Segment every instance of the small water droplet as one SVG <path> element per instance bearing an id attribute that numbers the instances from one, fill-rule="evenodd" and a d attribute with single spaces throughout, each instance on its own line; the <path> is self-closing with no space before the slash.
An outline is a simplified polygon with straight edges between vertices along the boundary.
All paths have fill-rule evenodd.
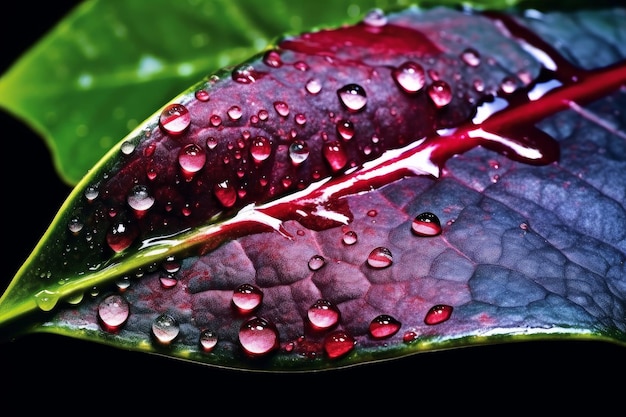
<path id="1" fill-rule="evenodd" d="M 265 137 L 261 136 L 257 136 L 251 143 L 250 149 L 250 153 L 253 158 L 255 162 L 261 162 L 268 158 L 271 154 L 272 148 L 270 141 Z"/>
<path id="2" fill-rule="evenodd" d="M 515 79 L 513 77 L 509 76 L 503 79 L 500 86 L 502 90 L 503 93 L 508 94 L 509 94 L 515 91 L 517 87 L 517 83 Z"/>
<path id="3" fill-rule="evenodd" d="M 106 235 L 106 239 L 107 243 L 112 250 L 117 253 L 121 252 L 129 247 L 134 241 L 138 235 L 138 231 L 135 225 L 128 222 L 120 222 L 113 225 Z"/>
<path id="4" fill-rule="evenodd" d="M 114 294 L 108 296 L 102 300 L 98 306 L 98 319 L 102 328 L 106 331 L 111 332 L 117 332 L 126 322 L 130 313 L 129 303 L 120 295 Z"/>
<path id="5" fill-rule="evenodd" d="M 183 105 L 174 103 L 165 107 L 161 113 L 159 121 L 161 127 L 167 134 L 177 135 L 183 132 L 190 124 L 191 120 L 191 116 L 187 108 Z"/>
<path id="6" fill-rule="evenodd" d="M 208 137 L 206 141 L 207 148 L 211 150 L 215 148 L 217 146 L 218 142 L 216 138 L 214 137 Z"/>
<path id="7" fill-rule="evenodd" d="M 387 24 L 387 18 L 383 10 L 379 8 L 375 8 L 367 12 L 363 19 L 363 23 L 368 26 L 377 27 L 381 27 Z"/>
<path id="8" fill-rule="evenodd" d="M 314 329 L 321 330 L 328 329 L 338 324 L 340 317 L 340 312 L 336 305 L 325 299 L 318 299 L 307 311 L 307 319 Z"/>
<path id="9" fill-rule="evenodd" d="M 258 308 L 262 302 L 263 298 L 263 292 L 257 287 L 251 284 L 242 284 L 235 289 L 233 293 L 232 300 L 233 305 L 242 313 L 248 313 Z"/>
<path id="10" fill-rule="evenodd" d="M 338 95 L 340 101 L 346 109 L 352 112 L 357 112 L 363 110 L 367 102 L 367 98 L 365 90 L 360 85 L 356 84 L 348 84 L 336 91 Z"/>
<path id="11" fill-rule="evenodd" d="M 354 136 L 355 132 L 354 124 L 351 121 L 347 120 L 341 120 L 337 122 L 336 126 L 337 132 L 341 138 L 345 140 L 349 140 Z"/>
<path id="12" fill-rule="evenodd" d="M 125 140 L 121 145 L 120 150 L 121 148 L 121 152 L 125 155 L 130 155 L 135 149 L 135 145 L 132 141 L 128 140 Z"/>
<path id="13" fill-rule="evenodd" d="M 453 307 L 449 305 L 439 304 L 430 308 L 426 315 L 424 319 L 425 324 L 430 325 L 435 325 L 443 322 L 449 319 L 453 311 Z"/>
<path id="14" fill-rule="evenodd" d="M 155 201 L 154 197 L 150 195 L 149 191 L 147 186 L 143 185 L 135 185 L 132 189 L 127 198 L 127 201 L 130 207 L 139 212 L 145 211 L 151 208 Z"/>
<path id="15" fill-rule="evenodd" d="M 237 199 L 237 193 L 234 187 L 226 180 L 225 181 L 215 184 L 214 189 L 214 195 L 218 200 L 225 208 L 229 208 L 233 206 Z"/>
<path id="16" fill-rule="evenodd" d="M 305 114 L 299 113 L 295 115 L 295 122 L 299 125 L 303 125 L 306 123 L 307 119 Z"/>
<path id="17" fill-rule="evenodd" d="M 356 232 L 352 230 L 348 230 L 343 234 L 342 241 L 345 245 L 353 245 L 357 242 L 358 238 L 358 236 Z"/>
<path id="18" fill-rule="evenodd" d="M 253 66 L 247 64 L 243 64 L 233 69 L 232 74 L 232 79 L 236 82 L 243 84 L 249 84 L 255 82 L 260 78 L 261 74 L 256 71 Z"/>
<path id="19" fill-rule="evenodd" d="M 309 70 L 309 66 L 303 61 L 298 61 L 294 63 L 294 68 L 300 71 L 307 71 Z"/>
<path id="20" fill-rule="evenodd" d="M 425 86 L 425 72 L 423 68 L 420 64 L 411 61 L 407 61 L 392 71 L 392 77 L 401 89 L 405 92 L 411 94 L 418 92 Z"/>
<path id="21" fill-rule="evenodd" d="M 370 217 L 376 217 L 378 213 L 378 211 L 374 209 L 370 209 L 372 210 L 368 210 L 367 215 Z"/>
<path id="22" fill-rule="evenodd" d="M 393 261 L 392 253 L 388 248 L 384 247 L 377 247 L 371 251 L 367 259 L 367 263 L 372 267 L 378 269 L 385 268 L 391 265 Z"/>
<path id="23" fill-rule="evenodd" d="M 202 102 L 206 102 L 209 101 L 210 97 L 208 92 L 205 90 L 203 89 L 195 91 L 195 95 L 196 99 Z"/>
<path id="24" fill-rule="evenodd" d="M 309 259 L 308 263 L 308 267 L 313 271 L 316 271 L 322 268 L 326 263 L 326 261 L 324 257 L 320 255 L 314 255 Z"/>
<path id="25" fill-rule="evenodd" d="M 173 288 L 177 285 L 178 281 L 173 275 L 169 274 L 168 275 L 159 277 L 159 280 L 162 288 L 167 289 Z"/>
<path id="26" fill-rule="evenodd" d="M 291 160 L 294 165 L 299 165 L 307 159 L 309 155 L 309 148 L 306 142 L 300 140 L 296 140 L 290 144 L 289 149 L 289 155 Z"/>
<path id="27" fill-rule="evenodd" d="M 154 320 L 152 324 L 152 332 L 158 342 L 166 345 L 172 342 L 178 335 L 180 331 L 180 327 L 176 319 L 167 313 L 163 313 Z"/>
<path id="28" fill-rule="evenodd" d="M 193 144 L 188 144 L 181 149 L 178 156 L 178 160 L 179 164 L 184 171 L 188 173 L 195 173 L 202 169 L 206 161 L 206 153 L 199 145 Z"/>
<path id="29" fill-rule="evenodd" d="M 322 149 L 324 158 L 328 163 L 331 169 L 336 172 L 342 169 L 347 163 L 347 154 L 344 147 L 341 143 L 337 141 L 333 141 L 324 144 Z"/>
<path id="30" fill-rule="evenodd" d="M 430 212 L 424 212 L 414 217 L 416 218 L 412 221 L 411 228 L 413 233 L 419 236 L 435 236 L 440 234 L 442 230 L 440 221 L 438 217 L 434 214 Z"/>
<path id="31" fill-rule="evenodd" d="M 201 347 L 204 352 L 210 352 L 214 349 L 217 344 L 218 340 L 216 333 L 208 329 L 206 329 L 200 332 L 199 341 Z"/>
<path id="32" fill-rule="evenodd" d="M 274 108 L 279 115 L 283 117 L 287 117 L 288 116 L 290 111 L 288 106 L 287 103 L 281 101 L 277 101 L 273 103 Z"/>
<path id="33" fill-rule="evenodd" d="M 232 105 L 228 110 L 227 113 L 228 117 L 232 120 L 236 120 L 240 119 L 242 115 L 242 111 L 240 107 L 236 105 Z"/>
<path id="34" fill-rule="evenodd" d="M 407 331 L 403 336 L 403 342 L 406 343 L 410 343 L 418 339 L 418 335 L 416 332 L 412 331 Z"/>
<path id="35" fill-rule="evenodd" d="M 79 233 L 83 228 L 84 226 L 82 222 L 78 219 L 76 218 L 72 218 L 68 223 L 68 228 L 71 233 L 75 235 Z"/>
<path id="36" fill-rule="evenodd" d="M 99 191 L 97 187 L 93 186 L 87 186 L 84 193 L 86 199 L 91 202 L 97 198 L 99 194 Z"/>
<path id="37" fill-rule="evenodd" d="M 305 86 L 306 90 L 311 94 L 316 95 L 320 92 L 322 88 L 322 84 L 320 80 L 316 78 L 311 78 L 313 79 L 308 80 Z"/>
<path id="38" fill-rule="evenodd" d="M 326 355 L 331 359 L 335 359 L 344 356 L 354 349 L 356 341 L 353 337 L 343 330 L 336 330 L 326 336 L 323 344 Z"/>
<path id="39" fill-rule="evenodd" d="M 42 290 L 35 295 L 35 300 L 38 307 L 43 311 L 51 311 L 55 307 L 59 300 L 59 296 L 57 292 L 46 290 Z"/>
<path id="40" fill-rule="evenodd" d="M 261 317 L 253 317 L 243 323 L 240 328 L 239 333 L 239 340 L 240 344 L 246 353 L 253 357 L 264 356 L 279 347 L 279 334 L 274 324 L 267 320 Z"/>
<path id="41" fill-rule="evenodd" d="M 275 50 L 269 50 L 264 54 L 263 61 L 267 66 L 274 68 L 278 68 L 282 66 L 283 65 L 281 57 L 279 53 Z"/>
<path id="42" fill-rule="evenodd" d="M 461 54 L 461 58 L 465 64 L 466 64 L 471 67 L 476 67 L 480 65 L 480 55 L 475 49 L 471 48 L 466 48 Z"/>
<path id="43" fill-rule="evenodd" d="M 214 115 L 216 114 L 212 115 L 211 115 L 209 119 L 210 124 L 214 127 L 218 127 L 221 125 L 222 121 L 221 117 L 218 115 Z"/>
<path id="44" fill-rule="evenodd" d="M 452 92 L 451 88 L 447 82 L 441 80 L 437 80 L 428 86 L 428 93 L 431 100 L 438 108 L 444 107 L 450 103 L 452 99 Z"/>
<path id="45" fill-rule="evenodd" d="M 369 328 L 369 332 L 372 337 L 376 339 L 388 338 L 397 333 L 401 326 L 401 324 L 398 320 L 391 316 L 386 314 L 381 314 L 373 319 L 370 323 Z"/>

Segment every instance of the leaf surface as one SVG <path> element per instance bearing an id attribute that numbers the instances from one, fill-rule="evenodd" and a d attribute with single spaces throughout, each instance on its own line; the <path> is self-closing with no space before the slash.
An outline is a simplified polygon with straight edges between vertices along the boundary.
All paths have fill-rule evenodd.
<path id="1" fill-rule="evenodd" d="M 3 298 L 5 316 L 39 307 L 52 312 L 35 330 L 56 332 L 223 366 L 268 369 L 320 369 L 401 356 L 419 351 L 518 339 L 562 336 L 624 342 L 624 229 L 611 224 L 625 225 L 623 180 L 618 174 L 624 167 L 623 121 L 612 109 L 622 109 L 623 53 L 610 37 L 623 10 L 585 15 L 585 22 L 596 30 L 594 39 L 603 53 L 592 58 L 566 46 L 561 52 L 573 66 L 540 41 L 556 35 L 551 28 L 572 26 L 567 33 L 579 41 L 582 33 L 572 33 L 577 14 L 523 18 L 532 33 L 505 17 L 465 14 L 448 9 L 410 10 L 386 16 L 386 26 L 361 24 L 280 41 L 278 57 L 265 53 L 231 71 L 222 71 L 179 96 L 173 103 L 185 105 L 192 115 L 190 129 L 171 136 L 157 122 L 159 112 L 112 151 L 75 190 L 38 249 Z M 428 83 L 453 79 L 454 100 L 441 108 L 434 105 L 425 87 L 414 94 L 404 93 L 392 75 L 408 60 L 430 68 Z M 249 318 L 258 317 L 279 333 L 277 349 L 251 359 L 243 353 L 239 331 Z M 113 290 L 130 304 L 130 317 L 119 332 L 105 332 L 98 320 L 98 307 Z M 321 299 L 337 307 L 342 318 L 331 330 L 312 331 L 307 320 L 308 309 Z M 232 295 L 241 284 L 253 284 L 263 292 L 263 300 L 252 316 L 232 309 Z M 178 156 L 191 141 L 202 148 L 208 160 L 198 173 L 182 172 Z M 151 336 L 153 323 L 165 312 L 177 321 L 179 332 L 174 342 L 161 345 Z M 436 213 L 444 229 L 433 237 L 414 236 L 411 227 L 416 215 L 426 212 Z M 339 93 L 345 85 L 359 85 L 367 92 L 367 104 L 357 111 L 342 107 Z M 388 339 L 379 340 L 368 334 L 371 321 L 385 314 L 402 324 Z M 324 155 L 325 136 L 332 137 L 346 150 L 345 163 L 336 166 Z M 304 137 L 311 153 L 304 163 L 293 166 L 286 146 Z M 105 236 L 113 231 L 121 235 L 136 227 L 133 244 L 115 254 Z M 379 246 L 389 249 L 394 259 L 389 267 L 377 269 L 366 262 L 371 251 Z M 211 330 L 219 342 L 209 354 L 199 349 L 200 331 Z M 425 323 L 430 308 L 453 312 L 449 319 L 436 325 Z M 145 196 L 153 206 L 135 213 L 128 196 Z M 329 339 L 337 349 L 354 339 L 354 346 L 336 359 L 329 352 Z M 512 74 L 518 75 L 516 92 L 510 94 L 502 84 Z M 314 71 L 323 87 L 318 94 L 306 89 Z M 470 45 L 477 52 L 478 66 L 461 59 Z M 308 265 L 313 255 L 322 255 L 327 263 L 317 271 Z M 592 104 L 562 112 L 564 99 Z M 357 242 L 347 246 L 341 239 L 346 231 L 356 232 Z M 218 197 L 238 185 L 228 204 Z M 209 93 L 209 101 L 196 100 L 198 89 Z M 228 116 L 233 105 L 240 105 L 241 117 Z M 490 114 L 477 121 L 476 105 Z M 551 94 L 534 88 L 552 86 L 560 84 Z M 264 153 L 262 136 L 269 141 L 269 155 Z M 581 152 L 580 147 L 591 147 L 602 152 Z M 95 285 L 99 288 L 92 298 L 86 291 Z M 522 44 L 515 34 L 530 34 Z M 493 22 L 506 22 L 509 33 Z M 505 105 L 502 112 L 493 111 L 493 105 Z M 253 161 L 258 150 L 265 159 Z M 560 143 L 560 156 L 551 137 Z M 84 226 L 74 233 L 67 227 Z"/>

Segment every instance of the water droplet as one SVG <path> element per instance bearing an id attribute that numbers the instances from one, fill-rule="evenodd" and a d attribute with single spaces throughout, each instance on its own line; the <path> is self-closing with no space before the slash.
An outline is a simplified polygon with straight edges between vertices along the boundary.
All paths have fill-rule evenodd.
<path id="1" fill-rule="evenodd" d="M 201 347 L 204 352 L 211 352 L 217 344 L 218 338 L 216 334 L 212 330 L 206 329 L 200 332 L 199 341 Z"/>
<path id="2" fill-rule="evenodd" d="M 38 307 L 43 311 L 51 311 L 55 306 L 58 302 L 59 296 L 57 292 L 46 290 L 42 290 L 35 295 L 35 300 Z"/>
<path id="3" fill-rule="evenodd" d="M 125 140 L 121 145 L 121 152 L 126 155 L 130 155 L 135 149 L 135 146 L 133 142 L 129 140 Z"/>
<path id="4" fill-rule="evenodd" d="M 337 122 L 336 126 L 337 132 L 341 138 L 345 140 L 349 140 L 354 136 L 355 132 L 354 124 L 351 121 L 347 120 L 341 120 Z"/>
<path id="5" fill-rule="evenodd" d="M 395 334 L 401 328 L 401 323 L 393 317 L 389 315 L 383 314 L 374 318 L 370 323 L 369 328 L 369 332 L 372 337 L 378 339 L 387 338 Z"/>
<path id="6" fill-rule="evenodd" d="M 72 218 L 68 223 L 68 228 L 71 233 L 75 235 L 79 233 L 83 228 L 84 226 L 82 222 L 78 219 L 76 218 Z"/>
<path id="7" fill-rule="evenodd" d="M 127 201 L 130 207 L 139 212 L 145 211 L 151 208 L 155 201 L 154 197 L 150 195 L 149 191 L 147 186 L 143 185 L 135 185 L 132 189 L 127 198 Z"/>
<path id="8" fill-rule="evenodd" d="M 255 162 L 261 162 L 268 158 L 271 154 L 272 148 L 270 141 L 265 137 L 261 136 L 257 136 L 251 143 L 250 149 L 250 153 L 253 158 Z"/>
<path id="9" fill-rule="evenodd" d="M 303 61 L 298 61 L 294 63 L 294 68 L 300 71 L 307 71 L 309 70 L 309 66 Z"/>
<path id="10" fill-rule="evenodd" d="M 202 102 L 206 102 L 209 101 L 210 97 L 208 92 L 205 90 L 203 89 L 195 91 L 195 95 L 196 99 Z"/>
<path id="11" fill-rule="evenodd" d="M 287 117 L 288 116 L 290 111 L 288 106 L 287 103 L 281 101 L 277 101 L 273 103 L 273 105 L 276 111 L 279 115 L 283 117 Z"/>
<path id="12" fill-rule="evenodd" d="M 336 330 L 327 335 L 324 340 L 324 350 L 327 356 L 331 359 L 335 359 L 345 355 L 352 351 L 356 343 L 355 339 L 345 331 L 340 330 Z"/>
<path id="13" fill-rule="evenodd" d="M 237 199 L 237 193 L 234 187 L 226 180 L 225 181 L 215 184 L 214 189 L 214 195 L 218 200 L 225 208 L 229 208 L 233 206 Z"/>
<path id="14" fill-rule="evenodd" d="M 431 100 L 438 108 L 444 107 L 450 103 L 452 99 L 452 92 L 451 88 L 447 82 L 441 80 L 437 80 L 428 86 L 428 93 Z"/>
<path id="15" fill-rule="evenodd" d="M 107 243 L 112 250 L 117 253 L 121 252 L 129 247 L 134 241 L 138 235 L 138 230 L 134 225 L 128 222 L 119 222 L 121 223 L 114 224 L 108 232 L 106 238 Z"/>
<path id="16" fill-rule="evenodd" d="M 227 114 L 231 120 L 236 120 L 240 119 L 242 115 L 242 111 L 240 107 L 236 105 L 233 105 L 228 109 Z"/>
<path id="17" fill-rule="evenodd" d="M 316 271 L 320 269 L 325 265 L 326 261 L 324 257 L 320 255 L 314 255 L 309 259 L 308 263 L 308 267 L 313 271 Z"/>
<path id="18" fill-rule="evenodd" d="M 418 339 L 418 335 L 416 332 L 412 331 L 407 331 L 403 336 L 403 342 L 406 343 L 410 343 Z"/>
<path id="19" fill-rule="evenodd" d="M 419 236 L 435 236 L 440 234 L 442 230 L 440 221 L 438 217 L 434 214 L 430 212 L 423 212 L 415 217 L 411 225 L 412 232 Z"/>
<path id="20" fill-rule="evenodd" d="M 517 87 L 517 83 L 515 79 L 513 77 L 509 76 L 503 79 L 500 86 L 502 90 L 505 94 L 509 94 L 515 91 Z"/>
<path id="21" fill-rule="evenodd" d="M 372 210 L 368 210 L 367 215 L 370 217 L 376 217 L 378 213 L 378 211 L 374 209 L 370 209 Z"/>
<path id="22" fill-rule="evenodd" d="M 319 93 L 320 92 L 322 88 L 322 84 L 320 80 L 316 78 L 311 78 L 313 79 L 308 80 L 305 86 L 306 90 L 311 94 L 315 95 Z"/>
<path id="23" fill-rule="evenodd" d="M 253 317 L 242 324 L 239 331 L 239 341 L 242 347 L 247 354 L 253 357 L 261 356 L 265 355 L 279 347 L 279 334 L 274 324 L 263 318 L 259 317 Z"/>
<path id="24" fill-rule="evenodd" d="M 191 120 L 191 116 L 187 108 L 181 104 L 170 104 L 162 110 L 159 120 L 160 126 L 166 133 L 174 135 L 182 133 L 190 124 Z"/>
<path id="25" fill-rule="evenodd" d="M 98 319 L 102 328 L 106 331 L 111 332 L 115 332 L 121 328 L 128 319 L 130 312 L 129 304 L 121 295 L 113 294 L 103 299 L 98 306 Z"/>
<path id="26" fill-rule="evenodd" d="M 214 137 L 208 137 L 206 141 L 207 148 L 211 150 L 215 148 L 217 146 L 218 142 L 216 138 Z"/>
<path id="27" fill-rule="evenodd" d="M 86 199 L 89 201 L 93 201 L 94 200 L 98 197 L 99 193 L 99 191 L 97 187 L 93 186 L 88 186 L 85 190 L 84 194 Z"/>
<path id="28" fill-rule="evenodd" d="M 233 305 L 242 313 L 248 313 L 259 307 L 263 299 L 263 292 L 256 286 L 247 283 L 239 286 L 233 291 L 232 301 Z"/>
<path id="29" fill-rule="evenodd" d="M 167 289 L 173 288 L 177 285 L 178 281 L 173 275 L 169 274 L 168 275 L 159 277 L 159 280 L 162 288 Z"/>
<path id="30" fill-rule="evenodd" d="M 337 93 L 341 103 L 343 104 L 346 109 L 352 112 L 357 112 L 363 110 L 367 102 L 367 98 L 365 90 L 360 85 L 356 84 L 349 84 L 337 90 Z"/>
<path id="31" fill-rule="evenodd" d="M 232 72 L 232 79 L 237 82 L 243 84 L 249 84 L 255 82 L 260 78 L 261 74 L 256 71 L 251 65 L 247 64 L 243 64 L 235 68 Z"/>
<path id="32" fill-rule="evenodd" d="M 393 261 L 392 253 L 388 248 L 384 247 L 377 247 L 371 251 L 367 259 L 368 264 L 372 267 L 379 269 L 387 267 L 391 265 Z"/>
<path id="33" fill-rule="evenodd" d="M 367 12 L 363 19 L 363 23 L 369 26 L 376 27 L 381 27 L 387 24 L 387 18 L 383 10 L 378 8 L 376 8 Z"/>
<path id="34" fill-rule="evenodd" d="M 299 125 L 303 125 L 306 123 L 307 119 L 305 114 L 299 113 L 295 115 L 295 122 Z"/>
<path id="35" fill-rule="evenodd" d="M 211 115 L 209 119 L 210 124 L 214 127 L 218 127 L 221 125 L 222 121 L 221 117 L 218 115 L 214 115 L 216 114 L 212 115 Z"/>
<path id="36" fill-rule="evenodd" d="M 467 48 L 462 52 L 461 57 L 464 63 L 471 67 L 476 67 L 480 65 L 480 55 L 475 49 L 471 48 Z"/>
<path id="37" fill-rule="evenodd" d="M 418 92 L 425 86 L 425 73 L 423 68 L 420 64 L 410 61 L 408 61 L 392 71 L 392 77 L 401 89 L 405 92 L 411 94 Z"/>
<path id="38" fill-rule="evenodd" d="M 358 236 L 356 232 L 352 230 L 347 230 L 343 235 L 342 240 L 345 245 L 353 245 L 357 242 L 358 238 Z"/>
<path id="39" fill-rule="evenodd" d="M 166 345 L 172 342 L 178 335 L 180 331 L 180 327 L 176 319 L 167 313 L 163 313 L 156 318 L 152 324 L 152 332 L 158 342 Z"/>
<path id="40" fill-rule="evenodd" d="M 430 308 L 426 315 L 424 319 L 425 324 L 430 325 L 435 325 L 443 322 L 449 319 L 453 311 L 453 307 L 449 305 L 439 304 Z"/>
<path id="41" fill-rule="evenodd" d="M 275 50 L 270 50 L 265 53 L 265 54 L 263 58 L 263 62 L 268 66 L 270 67 L 277 68 L 281 67 L 283 65 L 281 57 L 279 53 Z"/>
<path id="42" fill-rule="evenodd" d="M 342 169 L 347 163 L 347 154 L 344 147 L 341 143 L 337 141 L 332 141 L 334 142 L 325 143 L 322 150 L 324 158 L 328 163 L 331 169 L 336 172 Z"/>
<path id="43" fill-rule="evenodd" d="M 309 148 L 306 142 L 300 140 L 296 140 L 290 144 L 289 149 L 289 155 L 293 164 L 298 165 L 305 161 L 309 155 Z"/>
<path id="44" fill-rule="evenodd" d="M 321 330 L 328 329 L 336 325 L 340 319 L 340 312 L 336 305 L 325 299 L 319 299 L 307 310 L 307 319 L 314 329 Z"/>
<path id="45" fill-rule="evenodd" d="M 188 144 L 181 149 L 178 156 L 178 162 L 182 169 L 188 173 L 195 173 L 204 167 L 206 160 L 206 153 L 200 146 L 193 144 Z"/>

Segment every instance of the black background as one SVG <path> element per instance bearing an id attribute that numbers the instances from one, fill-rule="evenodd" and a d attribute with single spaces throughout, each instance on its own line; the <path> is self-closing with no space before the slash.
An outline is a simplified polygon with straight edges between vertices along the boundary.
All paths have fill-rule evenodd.
<path id="1" fill-rule="evenodd" d="M 123 410 L 126 404 L 134 404 L 147 412 L 155 410 L 199 411 L 209 415 L 215 412 L 256 411 L 285 414 L 312 412 L 356 413 L 363 410 L 410 415 L 434 410 L 443 412 L 461 408 L 471 413 L 489 410 L 533 412 L 546 406 L 562 411 L 588 404 L 598 413 L 602 407 L 623 409 L 623 384 L 626 367 L 626 349 L 614 345 L 594 342 L 562 342 L 518 343 L 420 354 L 407 358 L 341 370 L 304 374 L 251 373 L 213 368 L 143 353 L 132 352 L 61 336 L 47 335 L 29 335 L 0 345 L 0 415 L 3 408 L 37 411 L 72 410 L 103 411 Z M 2 227 L 3 243 L 0 282 L 3 291 L 36 244 L 71 189 L 62 183 L 52 167 L 51 156 L 42 139 L 21 122 L 0 111 L 2 143 Z M 11 2 L 12 8 L 3 11 L 1 68 L 3 72 L 61 18 L 76 2 Z"/>

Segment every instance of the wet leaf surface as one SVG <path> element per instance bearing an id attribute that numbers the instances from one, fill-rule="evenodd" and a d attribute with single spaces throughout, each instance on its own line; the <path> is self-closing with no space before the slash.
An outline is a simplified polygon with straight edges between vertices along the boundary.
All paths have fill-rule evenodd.
<path id="1" fill-rule="evenodd" d="M 349 229 L 357 234 L 356 244 L 343 244 L 344 227 L 309 229 L 290 219 L 283 225 L 293 240 L 274 232 L 240 237 L 204 254 L 183 259 L 172 288 L 163 289 L 168 273 L 160 264 L 133 281 L 121 295 L 130 302 L 132 313 L 121 331 L 108 336 L 100 331 L 96 311 L 108 291 L 100 291 L 91 301 L 85 300 L 76 307 L 62 308 L 43 328 L 86 338 L 104 334 L 103 341 L 135 348 L 148 339 L 151 345 L 145 349 L 227 366 L 254 368 L 333 367 L 385 357 L 396 357 L 418 350 L 527 339 L 535 335 L 595 337 L 623 340 L 624 328 L 624 242 L 623 229 L 611 226 L 624 224 L 624 196 L 619 174 L 624 165 L 623 121 L 614 110 L 624 108 L 622 96 L 616 92 L 586 108 L 593 113 L 568 111 L 542 121 L 539 126 L 562 144 L 559 164 L 531 167 L 479 147 L 447 161 L 440 179 L 425 177 L 406 178 L 369 193 L 348 196 L 338 214 L 351 214 Z M 234 289 L 243 282 L 256 284 L 265 294 L 257 312 L 277 325 L 281 343 L 278 351 L 261 360 L 245 358 L 237 342 L 239 327 L 250 316 L 233 311 L 230 300 Z M 320 298 L 330 301 L 342 312 L 338 328 L 357 341 L 352 355 L 329 362 L 323 343 L 329 332 L 306 332 L 306 309 Z M 149 336 L 155 318 L 166 312 L 179 322 L 181 331 L 171 345 L 161 346 Z M 607 62 L 593 62 L 565 46 L 564 56 L 583 67 L 599 67 L 624 58 L 609 38 L 599 44 Z M 370 321 L 384 313 L 401 322 L 401 330 L 382 343 L 368 335 Z M 411 228 L 415 216 L 426 211 L 436 213 L 442 222 L 442 234 L 431 237 L 415 236 Z M 394 262 L 387 268 L 373 268 L 367 264 L 368 254 L 377 247 L 389 248 Z M 451 318 L 435 326 L 423 322 L 431 306 L 453 306 Z M 218 345 L 211 353 L 198 353 L 199 332 L 207 327 L 218 335 Z M 327 264 L 314 272 L 307 264 L 312 255 L 323 255 Z M 407 331 L 415 334 L 416 339 L 406 343 Z M 566 16 L 559 26 L 570 24 Z"/>

